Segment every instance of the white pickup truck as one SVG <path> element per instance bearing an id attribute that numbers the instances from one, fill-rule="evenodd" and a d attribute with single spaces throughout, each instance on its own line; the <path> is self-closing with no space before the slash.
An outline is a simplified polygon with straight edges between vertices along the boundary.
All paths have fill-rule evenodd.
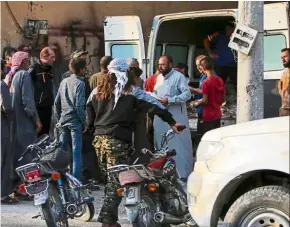
<path id="1" fill-rule="evenodd" d="M 195 164 L 194 172 L 189 176 L 187 189 L 189 210 L 193 218 L 199 227 L 216 227 L 220 219 L 223 221 L 223 225 L 229 227 L 260 227 L 265 226 L 286 227 L 290 227 L 289 195 L 290 176 L 289 165 L 289 117 L 280 117 L 254 121 L 230 126 L 210 131 L 204 135 L 197 151 L 197 161 Z"/>

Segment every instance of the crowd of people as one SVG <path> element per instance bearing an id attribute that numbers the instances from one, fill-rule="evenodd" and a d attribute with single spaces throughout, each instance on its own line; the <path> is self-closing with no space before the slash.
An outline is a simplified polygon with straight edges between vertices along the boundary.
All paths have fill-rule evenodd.
<path id="1" fill-rule="evenodd" d="M 118 207 L 121 201 L 116 192 L 116 185 L 107 178 L 107 168 L 114 165 L 131 163 L 139 155 L 142 148 L 155 149 L 160 148 L 161 134 L 171 128 L 178 134 L 170 141 L 169 148 L 177 150 L 176 163 L 178 172 L 182 180 L 186 181 L 193 168 L 193 155 L 191 137 L 186 103 L 194 97 L 193 105 L 198 114 L 197 130 L 200 138 L 208 131 L 220 127 L 222 114 L 221 107 L 226 98 L 224 82 L 226 78 L 225 73 L 230 75 L 233 67 L 231 61 L 215 63 L 218 58 L 208 47 L 209 56 L 201 55 L 196 58 L 196 65 L 200 75 L 200 82 L 197 88 L 189 86 L 188 66 L 180 63 L 174 68 L 172 56 L 162 55 L 156 63 L 156 73 L 144 81 L 140 78 L 143 72 L 140 68 L 137 59 L 114 59 L 109 56 L 104 56 L 100 61 L 100 72 L 90 76 L 86 75 L 87 51 L 77 51 L 72 53 L 69 65 L 69 71 L 63 74 L 56 96 L 53 92 L 53 64 L 55 60 L 55 54 L 52 48 L 46 47 L 40 52 L 39 61 L 31 66 L 29 52 L 12 49 L 5 54 L 6 65 L 1 66 L 1 199 L 1 203 L 14 204 L 21 198 L 28 198 L 17 191 L 17 185 L 20 183 L 14 168 L 30 162 L 32 158 L 28 156 L 20 162 L 17 161 L 28 145 L 33 143 L 40 136 L 51 132 L 56 122 L 60 122 L 63 127 L 60 139 L 63 150 L 72 152 L 72 166 L 71 170 L 74 176 L 85 184 L 91 179 L 98 180 L 103 180 L 106 185 L 106 194 L 103 205 L 99 215 L 98 221 L 109 227 L 119 226 L 118 222 Z M 279 92 L 282 98 L 281 116 L 289 114 L 289 49 L 282 49 L 282 61 L 286 69 L 279 84 Z M 205 45 L 220 35 L 214 34 L 205 41 Z M 181 133 L 178 129 L 180 125 L 187 126 Z M 146 162 L 146 157 L 142 157 L 139 161 Z M 222 43 L 225 38 L 221 35 L 220 39 Z M 227 53 L 222 53 L 227 57 Z"/>

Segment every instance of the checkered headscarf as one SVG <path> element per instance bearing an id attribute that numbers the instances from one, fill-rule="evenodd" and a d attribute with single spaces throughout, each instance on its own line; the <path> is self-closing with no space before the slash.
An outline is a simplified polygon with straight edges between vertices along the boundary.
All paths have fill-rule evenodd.
<path id="1" fill-rule="evenodd" d="M 117 59 L 112 60 L 108 66 L 108 69 L 109 73 L 114 73 L 117 79 L 117 82 L 115 86 L 115 92 L 114 90 L 115 96 L 115 100 L 114 109 L 116 105 L 118 101 L 118 100 L 122 94 L 124 88 L 128 80 L 127 70 L 129 69 L 128 65 L 124 59 L 120 59 L 116 58 Z"/>

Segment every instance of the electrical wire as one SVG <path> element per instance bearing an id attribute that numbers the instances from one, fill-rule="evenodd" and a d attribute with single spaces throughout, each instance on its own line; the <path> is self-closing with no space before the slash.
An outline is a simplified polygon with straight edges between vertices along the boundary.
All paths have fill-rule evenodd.
<path id="1" fill-rule="evenodd" d="M 5 4 L 9 14 L 12 18 L 12 19 L 18 30 L 19 35 L 20 34 L 23 34 L 24 32 L 23 30 L 16 19 L 12 11 L 11 10 L 11 9 L 8 2 L 6 1 L 4 2 Z"/>

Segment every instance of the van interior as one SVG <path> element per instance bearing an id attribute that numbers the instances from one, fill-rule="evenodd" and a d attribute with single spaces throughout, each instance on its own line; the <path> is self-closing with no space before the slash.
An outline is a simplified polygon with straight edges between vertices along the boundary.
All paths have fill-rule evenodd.
<path id="1" fill-rule="evenodd" d="M 190 85 L 198 88 L 198 83 L 200 76 L 195 63 L 195 58 L 199 55 L 203 54 L 207 55 L 206 51 L 203 44 L 203 40 L 209 35 L 217 31 L 223 31 L 228 22 L 234 22 L 236 18 L 229 16 L 211 16 L 207 15 L 203 17 L 180 19 L 175 19 L 167 20 L 161 23 L 158 29 L 155 52 L 155 60 L 159 58 L 162 54 L 167 54 L 173 57 L 173 66 L 175 67 L 179 63 L 184 63 L 188 65 L 189 71 L 188 73 L 191 81 Z M 278 71 L 283 69 L 280 58 L 280 50 L 287 47 L 287 36 L 277 30 L 273 30 L 268 34 L 264 35 L 264 71 L 268 73 L 277 71 L 277 75 L 282 75 L 282 73 Z M 274 78 L 264 80 L 264 117 L 266 118 L 278 116 L 278 112 L 281 102 L 277 87 L 278 80 Z M 226 84 L 227 98 L 227 104 L 230 104 L 232 110 L 236 108 L 231 104 L 236 103 L 236 93 L 230 80 L 228 80 Z M 231 119 L 229 123 L 222 120 L 222 125 L 232 124 Z M 211 49 L 215 49 L 213 45 Z"/>
<path id="2" fill-rule="evenodd" d="M 186 63 L 189 67 L 189 73 L 191 80 L 197 82 L 200 76 L 196 68 L 195 62 L 195 58 L 199 55 L 203 54 L 207 54 L 203 44 L 203 40 L 209 35 L 217 31 L 223 31 L 227 23 L 235 21 L 235 17 L 223 16 L 217 17 L 206 17 L 182 19 L 178 19 L 165 21 L 160 25 L 157 37 L 157 43 L 155 51 L 155 59 L 157 59 L 163 54 L 167 54 L 173 57 L 173 66 L 175 66 L 179 63 Z"/>
<path id="3" fill-rule="evenodd" d="M 200 75 L 195 64 L 195 59 L 197 56 L 202 54 L 207 55 L 203 42 L 207 36 L 217 31 L 224 31 L 225 28 L 228 22 L 234 22 L 236 18 L 227 16 L 211 17 L 205 17 L 181 19 L 167 20 L 160 24 L 157 36 L 155 52 L 155 60 L 159 58 L 161 55 L 166 54 L 172 56 L 173 60 L 173 67 L 177 66 L 178 63 L 184 63 L 188 65 L 189 69 L 188 73 L 191 81 L 190 86 L 198 87 Z M 236 94 L 232 85 L 228 83 L 226 84 L 227 96 L 227 102 L 231 104 L 235 116 L 236 109 Z M 235 117 L 224 113 L 221 125 L 228 125 L 235 124 Z M 190 128 L 196 128 L 196 114 L 191 115 L 189 111 L 190 120 L 189 120 Z M 195 138 L 195 129 L 194 132 L 192 130 L 192 138 Z M 194 148 L 198 144 L 194 144 L 195 139 L 193 139 L 193 144 Z M 212 46 L 213 50 L 214 46 Z"/>

